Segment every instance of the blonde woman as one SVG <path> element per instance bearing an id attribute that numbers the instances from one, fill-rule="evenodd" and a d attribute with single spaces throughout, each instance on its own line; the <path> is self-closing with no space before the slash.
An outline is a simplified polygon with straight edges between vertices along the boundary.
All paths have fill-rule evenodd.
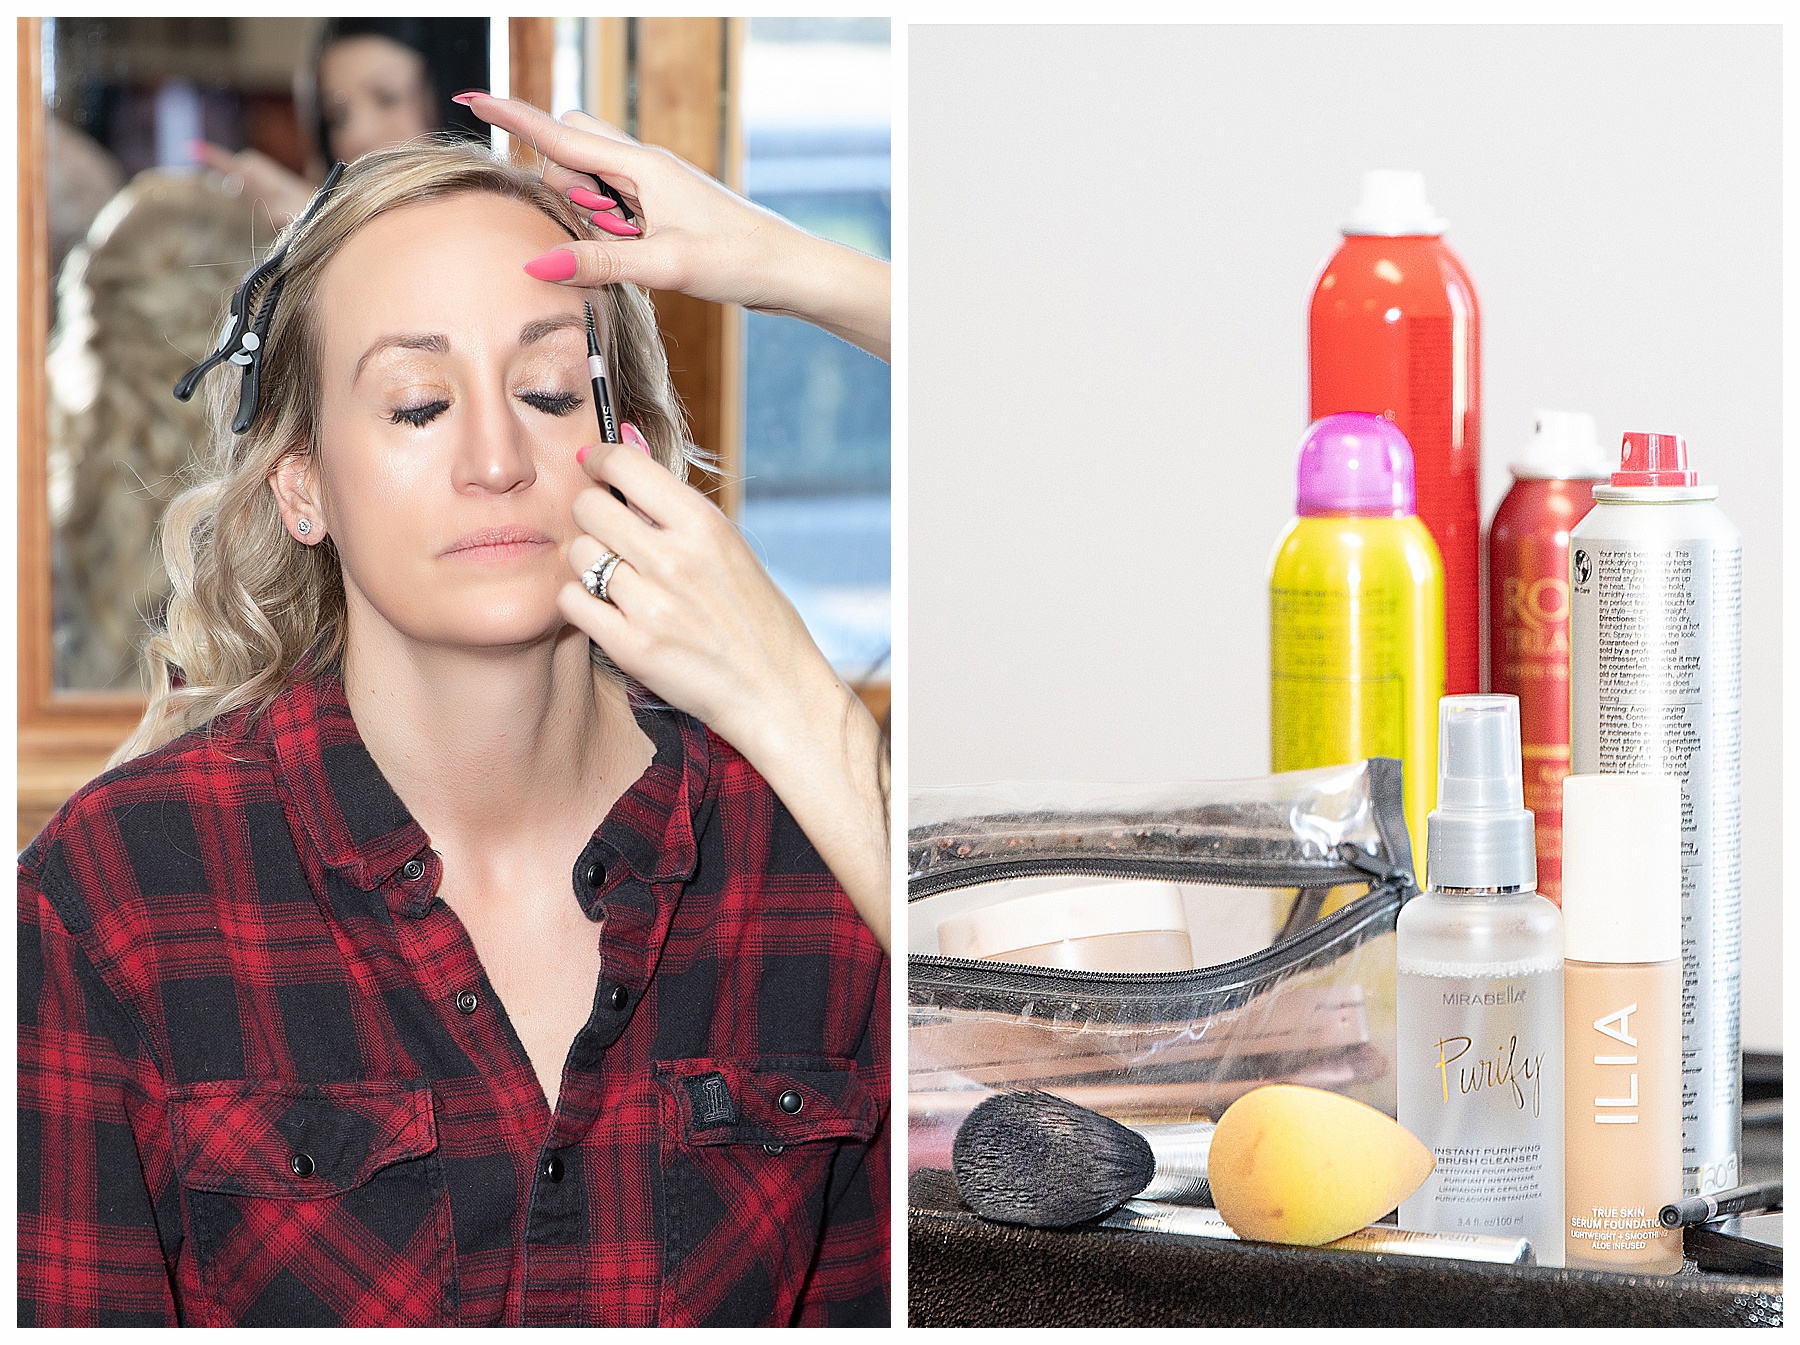
<path id="1" fill-rule="evenodd" d="M 803 634 L 724 520 L 680 481 L 684 436 L 648 303 L 627 284 L 585 292 L 542 285 L 524 266 L 588 227 L 563 195 L 532 176 L 465 149 L 411 146 L 365 155 L 324 188 L 248 284 L 205 385 L 217 429 L 209 473 L 168 511 L 164 554 L 174 587 L 166 631 L 150 647 L 155 694 L 121 764 L 75 796 L 21 858 L 20 1321 L 33 1324 L 638 1325 L 814 1324 L 886 1321 L 887 963 L 879 942 L 820 857 L 805 819 L 728 740 L 770 667 L 823 687 Z M 598 447 L 585 367 L 584 300 L 593 304 L 628 445 Z M 831 696 L 802 715 L 771 703 L 776 758 L 849 706 Z M 617 555 L 605 604 L 570 583 L 600 545 Z M 716 622 L 708 650 L 685 640 L 697 610 Z"/>

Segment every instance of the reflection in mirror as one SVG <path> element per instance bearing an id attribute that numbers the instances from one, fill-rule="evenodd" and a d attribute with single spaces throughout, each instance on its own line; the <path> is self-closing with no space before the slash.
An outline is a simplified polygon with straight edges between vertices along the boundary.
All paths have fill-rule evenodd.
<path id="1" fill-rule="evenodd" d="M 255 206 L 241 178 L 197 170 L 193 141 L 257 151 L 297 176 L 306 166 L 290 86 L 311 38 L 307 19 L 52 19 L 44 22 L 47 173 L 55 287 L 48 363 L 54 679 L 58 690 L 138 689 L 140 646 L 167 599 L 167 585 L 155 542 L 158 524 L 205 432 L 201 402 L 178 404 L 170 392 L 179 376 L 213 344 L 222 307 L 257 248 L 271 240 L 273 220 Z"/>
<path id="2" fill-rule="evenodd" d="M 137 652 L 149 621 L 159 620 L 168 589 L 155 542 L 157 524 L 205 430 L 201 399 L 181 405 L 170 394 L 175 380 L 212 344 L 214 324 L 253 244 L 250 203 L 195 174 L 151 168 L 135 176 L 98 217 L 86 243 L 74 249 L 58 280 L 57 319 L 49 356 L 50 420 L 49 493 L 54 542 L 55 664 L 58 687 L 131 689 L 137 685 Z"/>
<path id="3" fill-rule="evenodd" d="M 48 359 L 48 501 L 51 535 L 53 685 L 59 691 L 138 690 L 141 647 L 167 601 L 167 583 L 156 542 L 158 525 L 205 436 L 204 394 L 185 406 L 172 397 L 173 384 L 216 343 L 228 296 L 278 229 L 303 207 L 329 162 L 438 128 L 488 138 L 451 94 L 488 83 L 488 19 L 148 18 L 45 19 L 42 24 L 50 262 L 55 285 Z"/>

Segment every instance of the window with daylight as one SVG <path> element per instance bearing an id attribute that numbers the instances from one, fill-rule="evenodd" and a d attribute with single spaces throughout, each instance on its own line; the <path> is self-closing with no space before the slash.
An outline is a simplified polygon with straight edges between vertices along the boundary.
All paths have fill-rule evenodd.
<path id="1" fill-rule="evenodd" d="M 887 681 L 890 634 L 890 379 L 883 362 L 799 320 L 747 313 L 742 526 L 840 674 L 854 682 Z M 891 239 L 889 24 L 886 19 L 768 18 L 750 20 L 740 71 L 744 193 L 812 232 L 886 259 Z"/>

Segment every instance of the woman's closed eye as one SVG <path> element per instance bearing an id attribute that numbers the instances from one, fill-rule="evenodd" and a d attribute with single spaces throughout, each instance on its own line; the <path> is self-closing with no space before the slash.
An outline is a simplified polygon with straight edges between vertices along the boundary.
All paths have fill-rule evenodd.
<path id="1" fill-rule="evenodd" d="M 580 407 L 585 399 L 577 393 L 557 393 L 526 391 L 518 394 L 519 399 L 538 410 L 547 414 L 560 417 L 569 415 Z"/>
<path id="2" fill-rule="evenodd" d="M 517 394 L 519 399 L 540 412 L 559 417 L 570 415 L 582 406 L 585 400 L 580 394 L 528 391 Z M 423 400 L 395 408 L 389 414 L 390 422 L 397 424 L 405 423 L 421 429 L 450 408 L 450 400 L 441 397 Z"/>
<path id="3" fill-rule="evenodd" d="M 423 427 L 450 407 L 448 399 L 436 398 L 396 408 L 389 417 L 394 424 L 406 423 L 416 427 Z"/>

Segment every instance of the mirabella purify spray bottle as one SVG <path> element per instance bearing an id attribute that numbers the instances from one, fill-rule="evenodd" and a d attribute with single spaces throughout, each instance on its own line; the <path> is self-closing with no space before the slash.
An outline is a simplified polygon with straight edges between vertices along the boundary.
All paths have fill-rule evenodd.
<path id="1" fill-rule="evenodd" d="M 1518 702 L 1514 696 L 1450 696 L 1440 701 L 1437 806 L 1428 819 L 1428 890 L 1402 907 L 1398 922 L 1397 1119 L 1435 1154 L 1436 1168 L 1421 1188 L 1400 1207 L 1400 1227 L 1422 1231 L 1498 1234 L 1530 1238 L 1539 1265 L 1563 1263 L 1563 929 L 1557 906 L 1536 894 L 1533 817 L 1524 807 Z"/>

